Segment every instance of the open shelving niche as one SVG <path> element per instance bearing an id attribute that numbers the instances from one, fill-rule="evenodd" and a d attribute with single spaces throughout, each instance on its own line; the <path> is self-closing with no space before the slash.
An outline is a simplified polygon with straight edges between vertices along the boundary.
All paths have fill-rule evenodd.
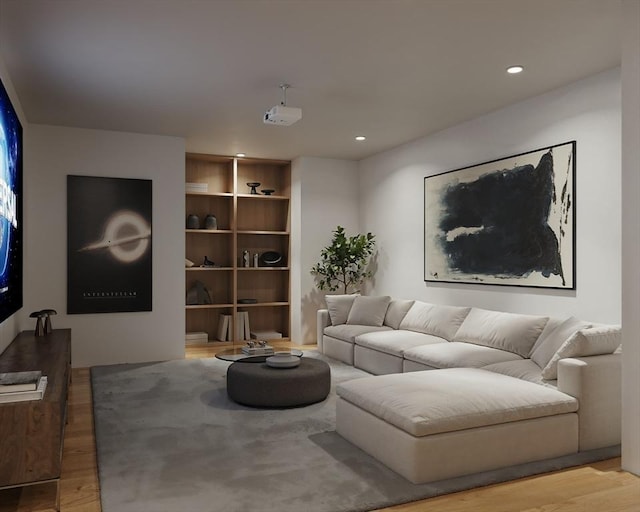
<path id="1" fill-rule="evenodd" d="M 186 192 L 185 227 L 188 214 L 198 215 L 202 227 L 206 214 L 216 215 L 218 230 L 185 229 L 185 256 L 196 265 L 185 270 L 187 292 L 197 280 L 204 283 L 210 293 L 212 304 L 186 305 L 186 332 L 206 332 L 208 341 L 223 345 L 246 344 L 245 340 L 237 339 L 238 312 L 248 311 L 251 331 L 274 331 L 282 333 L 282 341 L 288 341 L 290 330 L 290 212 L 291 166 L 289 161 L 240 158 L 203 154 L 187 153 L 185 170 L 187 183 L 207 183 L 207 192 Z M 283 256 L 282 266 L 253 266 L 253 254 L 262 254 L 267 251 L 277 251 Z M 231 315 L 233 339 L 227 342 L 217 341 L 219 318 L 221 314 Z M 261 182 L 258 191 L 269 189 L 276 190 L 272 195 L 250 194 L 249 182 Z M 243 266 L 242 255 L 246 249 L 250 255 L 250 267 Z M 206 257 L 215 263 L 215 267 L 200 267 Z M 237 301 L 248 298 L 257 299 L 256 304 L 242 304 Z"/>

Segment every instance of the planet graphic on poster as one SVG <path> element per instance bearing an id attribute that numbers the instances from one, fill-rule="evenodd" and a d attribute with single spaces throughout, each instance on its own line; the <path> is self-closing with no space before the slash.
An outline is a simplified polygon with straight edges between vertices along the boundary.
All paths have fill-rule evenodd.
<path id="1" fill-rule="evenodd" d="M 104 250 L 108 250 L 114 258 L 123 263 L 133 263 L 142 257 L 148 249 L 150 245 L 151 230 L 149 225 L 143 217 L 137 213 L 129 210 L 123 210 L 116 213 L 109 218 L 105 224 L 104 234 L 101 239 L 77 250 L 80 252 L 84 252 Z"/>

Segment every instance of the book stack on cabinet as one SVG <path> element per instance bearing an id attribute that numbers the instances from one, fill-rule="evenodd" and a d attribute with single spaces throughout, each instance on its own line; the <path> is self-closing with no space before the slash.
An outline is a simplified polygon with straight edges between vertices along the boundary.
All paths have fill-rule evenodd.
<path id="1" fill-rule="evenodd" d="M 24 371 L 0 373 L 0 403 L 7 403 L 42 399 L 47 385 L 47 377 L 43 375 L 41 371 L 37 370 L 31 371 Z"/>
<path id="2" fill-rule="evenodd" d="M 186 305 L 186 333 L 206 333 L 208 340 L 244 344 L 253 330 L 279 333 L 284 340 L 288 339 L 290 328 L 290 216 L 291 166 L 289 161 L 254 159 L 187 153 L 186 158 L 186 178 L 185 245 L 185 258 L 194 264 L 185 268 L 186 291 L 198 288 L 204 291 L 202 303 Z M 205 221 L 215 216 L 215 223 Z"/>

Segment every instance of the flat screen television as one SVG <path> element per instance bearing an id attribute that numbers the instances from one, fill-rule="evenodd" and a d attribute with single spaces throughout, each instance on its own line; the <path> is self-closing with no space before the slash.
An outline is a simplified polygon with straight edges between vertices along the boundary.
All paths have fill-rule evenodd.
<path id="1" fill-rule="evenodd" d="M 23 304 L 23 279 L 22 256 L 23 235 L 22 230 L 22 189 L 23 147 L 22 126 L 4 86 L 0 80 L 0 323 L 21 308 Z"/>

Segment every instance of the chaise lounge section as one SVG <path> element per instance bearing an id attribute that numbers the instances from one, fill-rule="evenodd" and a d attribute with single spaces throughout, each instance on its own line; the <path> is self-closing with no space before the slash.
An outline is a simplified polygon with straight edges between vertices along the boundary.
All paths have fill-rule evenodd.
<path id="1" fill-rule="evenodd" d="M 597 325 L 574 318 L 561 319 L 431 304 L 418 301 L 394 300 L 388 297 L 327 296 L 328 309 L 318 311 L 318 346 L 325 354 L 361 368 L 375 375 L 341 384 L 338 388 L 336 427 L 338 433 L 414 483 L 422 483 L 620 444 L 620 327 Z"/>

